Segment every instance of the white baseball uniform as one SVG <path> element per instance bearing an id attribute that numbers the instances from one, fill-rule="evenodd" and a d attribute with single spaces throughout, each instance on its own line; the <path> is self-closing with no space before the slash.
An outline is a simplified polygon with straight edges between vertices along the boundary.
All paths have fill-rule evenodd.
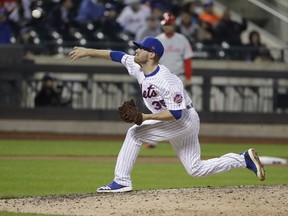
<path id="1" fill-rule="evenodd" d="M 130 5 L 126 6 L 122 11 L 117 19 L 117 22 L 122 26 L 124 30 L 132 34 L 136 34 L 136 33 L 140 28 L 146 24 L 146 21 L 149 16 L 150 16 L 151 12 L 150 8 L 144 4 L 141 4 L 140 9 L 137 11 L 133 11 Z"/>
<path id="2" fill-rule="evenodd" d="M 192 54 L 193 55 L 191 46 L 187 38 L 183 35 L 176 32 L 175 32 L 173 36 L 169 39 L 164 32 L 156 37 L 163 45 L 165 49 L 165 51 L 163 55 L 160 60 L 160 63 L 166 66 L 173 73 L 180 77 L 180 78 L 183 82 L 185 80 L 185 76 L 184 61 L 186 59 L 192 58 Z"/>
<path id="3" fill-rule="evenodd" d="M 182 81 L 175 75 L 170 72 L 169 69 L 160 64 L 155 71 L 146 77 L 138 64 L 134 62 L 134 56 L 125 54 L 120 61 L 127 69 L 129 73 L 132 77 L 136 78 L 141 88 L 144 102 L 148 109 L 153 113 L 157 113 L 166 110 L 182 110 L 182 115 L 180 119 L 176 120 L 166 121 L 148 120 L 143 122 L 140 126 L 136 125 L 132 126 L 128 131 L 122 147 L 117 159 L 114 181 L 119 184 L 126 186 L 132 186 L 130 175 L 141 147 L 142 142 L 155 143 L 162 141 L 169 141 L 172 145 L 178 157 L 184 166 L 187 172 L 192 176 L 205 176 L 227 171 L 232 168 L 246 167 L 244 156 L 242 155 L 231 153 L 221 156 L 223 157 L 206 160 L 200 160 L 200 146 L 198 138 L 200 123 L 198 115 L 194 108 L 191 105 L 192 101 L 184 89 Z"/>

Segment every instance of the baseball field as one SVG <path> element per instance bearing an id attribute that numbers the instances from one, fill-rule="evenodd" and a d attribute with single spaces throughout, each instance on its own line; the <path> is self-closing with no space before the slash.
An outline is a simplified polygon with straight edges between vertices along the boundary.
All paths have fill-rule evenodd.
<path id="1" fill-rule="evenodd" d="M 0 143 L 0 215 L 130 215 L 190 215 L 288 215 L 288 165 L 265 165 L 266 175 L 266 181 L 259 182 L 254 173 L 246 169 L 236 169 L 225 173 L 203 178 L 195 178 L 188 175 L 174 153 L 171 146 L 167 143 L 160 143 L 156 149 L 142 149 L 132 174 L 134 192 L 122 194 L 100 194 L 95 192 L 96 188 L 111 182 L 117 155 L 121 147 L 122 141 L 118 140 L 104 141 L 100 140 L 8 140 L 2 139 Z M 201 144 L 202 159 L 206 159 L 219 156 L 229 152 L 240 152 L 252 147 L 258 152 L 259 156 L 266 156 L 279 157 L 288 159 L 288 144 L 270 143 L 261 144 L 257 143 L 210 143 L 206 142 Z"/>

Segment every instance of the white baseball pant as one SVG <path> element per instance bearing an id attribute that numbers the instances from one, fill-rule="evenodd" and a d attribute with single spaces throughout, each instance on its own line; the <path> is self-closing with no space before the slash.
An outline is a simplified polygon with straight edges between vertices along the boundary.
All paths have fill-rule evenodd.
<path id="1" fill-rule="evenodd" d="M 128 131 L 125 139 L 117 159 L 114 181 L 125 186 L 132 186 L 131 177 L 130 176 L 143 142 L 154 144 L 161 141 L 169 141 L 172 145 L 176 153 L 189 175 L 197 177 L 200 177 L 228 171 L 232 168 L 246 168 L 246 163 L 243 155 L 233 153 L 229 153 L 217 158 L 205 160 L 200 160 L 200 146 L 198 137 L 200 126 L 200 122 L 198 114 L 193 107 L 182 111 L 182 116 L 179 120 L 169 121 L 164 121 L 148 120 L 143 122 L 140 126 L 136 125 L 132 126 Z"/>

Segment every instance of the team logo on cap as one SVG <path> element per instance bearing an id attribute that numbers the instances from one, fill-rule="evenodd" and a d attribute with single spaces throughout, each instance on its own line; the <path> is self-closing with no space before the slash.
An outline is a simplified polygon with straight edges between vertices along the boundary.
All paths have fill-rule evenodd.
<path id="1" fill-rule="evenodd" d="M 174 97 L 174 102 L 178 104 L 182 103 L 183 99 L 183 98 L 182 94 L 178 93 L 176 93 Z"/>

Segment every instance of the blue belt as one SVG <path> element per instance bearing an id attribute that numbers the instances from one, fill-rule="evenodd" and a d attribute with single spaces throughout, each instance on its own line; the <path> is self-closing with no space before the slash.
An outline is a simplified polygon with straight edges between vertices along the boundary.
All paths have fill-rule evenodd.
<path id="1" fill-rule="evenodd" d="M 193 104 L 192 103 L 188 105 L 187 104 L 186 109 L 188 109 L 193 108 Z"/>

